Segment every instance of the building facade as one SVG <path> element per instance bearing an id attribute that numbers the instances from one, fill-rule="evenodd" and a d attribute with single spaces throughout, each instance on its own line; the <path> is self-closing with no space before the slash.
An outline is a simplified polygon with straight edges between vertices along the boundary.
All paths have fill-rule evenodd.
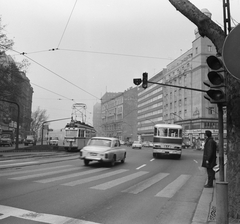
<path id="1" fill-rule="evenodd" d="M 149 83 L 148 84 L 148 88 L 144 89 L 140 86 L 138 89 L 138 105 L 137 128 L 137 133 L 141 141 L 151 141 L 152 143 L 153 135 L 154 125 L 159 123 L 163 123 L 164 122 L 163 117 L 163 86 L 155 84 Z M 166 71 L 166 69 L 165 69 L 150 79 L 149 80 L 149 81 L 158 83 L 162 83 L 164 78 L 164 75 Z"/>
<path id="2" fill-rule="evenodd" d="M 105 93 L 101 100 L 102 123 L 101 125 L 103 136 L 116 137 L 123 141 L 132 141 L 137 140 L 137 133 L 136 129 L 137 123 L 137 88 L 131 88 L 123 92 L 117 93 L 108 93 L 110 92 Z"/>
<path id="3" fill-rule="evenodd" d="M 32 101 L 33 89 L 30 84 L 30 82 L 25 73 L 20 71 L 15 64 L 14 60 L 3 52 L 1 52 L 0 59 L 0 65 L 1 69 L 0 74 L 0 85 L 1 89 L 0 98 L 0 130 L 15 130 L 17 126 L 17 122 L 19 122 L 19 129 L 19 133 L 21 137 L 25 137 L 29 133 L 30 129 L 31 119 L 31 113 Z M 9 102 L 11 103 L 3 101 L 5 100 L 11 101 Z M 18 120 L 18 112 L 19 114 L 19 121 Z"/>
<path id="4" fill-rule="evenodd" d="M 211 103 L 204 98 L 204 93 L 196 90 L 207 90 L 207 88 L 202 81 L 207 80 L 207 76 L 209 69 L 206 60 L 209 55 L 216 55 L 216 50 L 214 45 L 208 38 L 200 36 L 197 28 L 195 31 L 195 38 L 192 43 L 192 48 L 170 63 L 163 71 L 152 78 L 148 81 L 163 83 L 164 85 L 149 84 L 148 88 L 144 90 L 140 86 L 138 94 L 138 133 L 141 137 L 143 141 L 152 141 L 153 125 L 160 122 L 167 123 L 174 123 L 182 125 L 184 136 L 190 140 L 191 144 L 195 143 L 197 139 L 204 140 L 204 136 L 205 130 L 211 130 L 215 139 L 218 140 L 218 118 L 217 105 Z M 204 13 L 211 17 L 211 13 L 205 9 Z M 226 120 L 226 110 L 224 114 Z"/>

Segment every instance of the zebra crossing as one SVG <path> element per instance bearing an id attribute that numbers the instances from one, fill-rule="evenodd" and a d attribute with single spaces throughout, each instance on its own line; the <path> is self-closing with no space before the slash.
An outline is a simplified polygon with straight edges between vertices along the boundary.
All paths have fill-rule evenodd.
<path id="1" fill-rule="evenodd" d="M 60 186 L 72 187 L 85 184 L 90 183 L 89 189 L 93 189 L 95 190 L 102 191 L 110 189 L 122 184 L 136 179 L 148 174 L 150 172 L 145 171 L 122 169 L 113 170 L 110 168 L 93 168 L 86 169 L 86 167 L 78 167 L 71 165 L 61 165 L 52 167 L 42 168 L 31 170 L 16 171 L 6 172 L 0 173 L 0 177 L 5 177 L 10 180 L 16 181 L 27 180 L 37 183 L 41 184 L 45 184 L 52 183 L 62 185 Z M 158 183 L 171 174 L 169 173 L 159 173 L 138 183 L 128 188 L 121 191 L 121 192 L 131 194 L 138 194 Z M 160 191 L 155 193 L 154 197 L 161 197 L 170 198 L 174 196 L 177 191 L 186 184 L 186 182 L 190 179 L 191 175 L 181 174 L 172 181 Z M 94 184 L 94 181 L 100 181 L 104 181 L 98 185 Z M 105 180 L 110 177 L 114 178 L 109 181 Z"/>

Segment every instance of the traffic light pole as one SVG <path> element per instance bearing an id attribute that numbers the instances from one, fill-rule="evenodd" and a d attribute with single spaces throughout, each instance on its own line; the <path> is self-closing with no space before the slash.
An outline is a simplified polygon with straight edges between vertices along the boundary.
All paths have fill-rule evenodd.
<path id="1" fill-rule="evenodd" d="M 224 180 L 224 157 L 223 140 L 223 108 L 222 104 L 218 104 L 218 117 L 219 133 L 219 142 L 218 146 L 219 152 L 219 181 L 223 182 Z"/>
<path id="2" fill-rule="evenodd" d="M 180 86 L 173 85 L 160 83 L 156 82 L 147 81 L 147 83 L 158 84 L 158 85 L 167 86 L 179 88 L 191 90 L 196 91 L 202 92 L 206 92 L 206 90 L 192 88 Z"/>

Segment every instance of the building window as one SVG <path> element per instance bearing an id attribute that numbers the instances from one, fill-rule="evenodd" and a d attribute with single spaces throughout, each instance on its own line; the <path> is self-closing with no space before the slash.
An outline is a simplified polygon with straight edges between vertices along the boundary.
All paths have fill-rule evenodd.
<path id="1" fill-rule="evenodd" d="M 180 99 L 179 101 L 179 107 L 183 106 L 182 105 L 182 101 Z"/>
<path id="2" fill-rule="evenodd" d="M 196 47 L 195 50 L 195 54 L 198 54 L 198 47 Z"/>
<path id="3" fill-rule="evenodd" d="M 210 45 L 208 45 L 208 52 L 212 52 L 212 46 Z"/>
<path id="4" fill-rule="evenodd" d="M 208 110 L 208 114 L 214 114 L 215 110 L 214 111 L 214 107 L 209 107 L 207 108 Z"/>

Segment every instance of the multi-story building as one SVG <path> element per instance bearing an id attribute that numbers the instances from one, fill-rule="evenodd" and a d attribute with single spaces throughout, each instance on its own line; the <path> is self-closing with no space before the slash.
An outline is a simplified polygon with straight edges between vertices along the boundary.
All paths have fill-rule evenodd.
<path id="1" fill-rule="evenodd" d="M 163 119 L 163 87 L 159 85 L 155 84 L 149 83 L 147 88 L 143 90 L 142 86 L 138 87 L 138 107 L 137 128 L 137 133 L 141 141 L 152 141 L 153 137 L 153 133 L 154 127 L 155 124 L 164 122 Z M 149 81 L 158 83 L 162 83 L 166 69 L 165 69 L 150 79 L 149 80 Z"/>
<path id="2" fill-rule="evenodd" d="M 189 138 L 191 142 L 195 142 L 196 139 L 204 139 L 204 133 L 206 129 L 211 130 L 216 140 L 218 139 L 218 119 L 217 106 L 211 103 L 204 98 L 204 93 L 200 90 L 207 90 L 207 87 L 202 82 L 207 79 L 207 75 L 209 69 L 206 60 L 209 55 L 215 55 L 216 51 L 215 47 L 208 37 L 201 37 L 197 29 L 195 31 L 195 38 L 192 43 L 192 48 L 170 63 L 163 71 L 152 78 L 149 81 L 162 83 L 166 85 L 149 84 L 148 88 L 144 90 L 141 87 L 138 93 L 138 133 L 144 141 L 152 140 L 153 126 L 156 123 L 174 123 L 181 124 L 183 127 L 185 137 Z M 211 13 L 207 10 L 202 11 L 207 15 L 211 17 Z M 156 113 L 156 117 L 152 115 Z"/>
<path id="3" fill-rule="evenodd" d="M 14 130 L 17 126 L 17 122 L 19 122 L 19 133 L 24 137 L 26 133 L 30 132 L 31 114 L 32 100 L 33 88 L 31 87 L 29 79 L 26 77 L 25 73 L 18 70 L 13 59 L 9 56 L 2 52 L 1 51 L 0 60 L 0 64 L 1 68 L 0 77 L 1 75 L 0 82 L 1 89 L 0 98 L 0 130 Z M 11 103 L 3 101 L 5 100 L 11 101 L 9 102 Z M 17 120 L 18 116 L 19 112 L 19 121 Z M 8 121 L 6 123 L 6 117 Z"/>
<path id="4" fill-rule="evenodd" d="M 119 138 L 121 140 L 126 141 L 130 141 L 137 140 L 137 133 L 136 129 L 137 123 L 137 88 L 131 88 L 123 92 L 117 93 L 111 93 L 107 92 L 101 99 L 102 116 L 102 123 L 101 125 L 104 136 L 115 137 Z"/>
<path id="5" fill-rule="evenodd" d="M 101 114 L 102 116 L 101 109 L 101 103 L 97 102 L 93 107 L 93 127 L 95 128 L 97 136 L 103 136 L 104 133 L 102 131 L 102 126 L 101 128 L 102 123 L 102 119 Z"/>

